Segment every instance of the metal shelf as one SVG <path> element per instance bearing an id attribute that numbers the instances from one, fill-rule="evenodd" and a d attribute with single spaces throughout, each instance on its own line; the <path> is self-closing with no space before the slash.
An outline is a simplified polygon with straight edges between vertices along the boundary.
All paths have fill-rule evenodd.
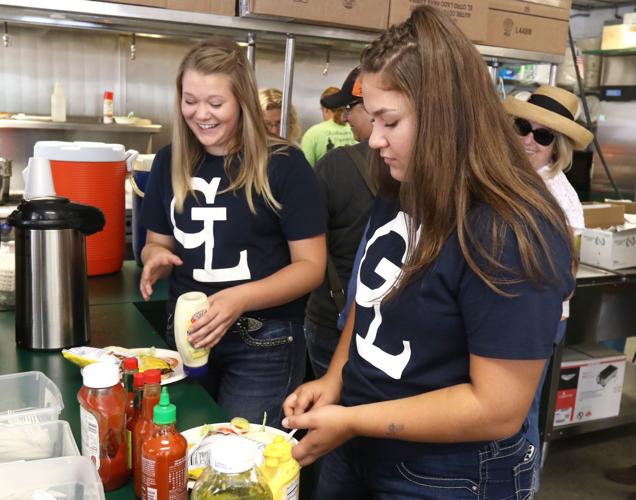
<path id="1" fill-rule="evenodd" d="M 3 0 L 0 5 L 0 19 L 21 24 L 80 29 L 90 29 L 125 33 L 150 34 L 191 38 L 201 38 L 213 34 L 222 34 L 235 38 L 246 37 L 247 33 L 254 33 L 258 42 L 283 44 L 287 34 L 302 38 L 304 43 L 332 46 L 342 50 L 359 50 L 378 36 L 377 32 L 321 26 L 273 20 L 226 16 L 88 0 L 67 0 L 63 2 L 52 2 L 48 0 Z M 480 45 L 475 46 L 486 59 L 533 62 L 562 63 L 563 55 L 552 54 Z"/>
<path id="2" fill-rule="evenodd" d="M 114 123 L 110 124 L 99 123 L 99 117 L 69 117 L 69 120 L 65 122 L 55 122 L 44 120 L 0 119 L 0 129 L 23 129 L 72 130 L 110 132 L 143 133 L 155 134 L 161 132 L 162 125 L 138 125 L 118 124 Z"/>

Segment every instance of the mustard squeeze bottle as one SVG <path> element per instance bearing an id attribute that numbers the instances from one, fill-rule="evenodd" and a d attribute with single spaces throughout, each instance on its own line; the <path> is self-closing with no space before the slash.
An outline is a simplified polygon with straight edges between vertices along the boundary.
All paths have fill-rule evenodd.
<path id="1" fill-rule="evenodd" d="M 207 366 L 208 361 L 209 349 L 197 348 L 193 347 L 189 340 L 189 331 L 191 324 L 204 315 L 209 306 L 207 296 L 201 292 L 187 292 L 178 297 L 175 309 L 174 324 L 174 332 L 177 349 L 183 361 L 184 369 L 185 373 L 190 377 L 197 378 L 206 374 L 208 369 Z"/>
<path id="2" fill-rule="evenodd" d="M 263 461 L 260 467 L 260 471 L 265 477 L 272 493 L 273 500 L 298 500 L 299 496 L 299 478 L 300 466 L 296 460 L 292 458 L 291 452 L 292 448 L 291 444 L 284 440 L 283 436 L 276 436 L 271 444 L 267 445 L 263 453 Z"/>

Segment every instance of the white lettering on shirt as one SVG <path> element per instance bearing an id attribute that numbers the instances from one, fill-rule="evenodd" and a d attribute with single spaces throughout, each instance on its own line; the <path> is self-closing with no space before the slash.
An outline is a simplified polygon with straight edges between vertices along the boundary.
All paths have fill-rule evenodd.
<path id="1" fill-rule="evenodd" d="M 369 325 L 365 338 L 356 332 L 356 345 L 358 352 L 362 358 L 394 379 L 400 379 L 411 357 L 410 341 L 402 341 L 403 349 L 401 353 L 397 355 L 390 354 L 374 344 L 382 321 L 381 306 L 381 300 L 397 282 L 400 274 L 400 267 L 383 257 L 374 270 L 381 277 L 386 281 L 376 289 L 369 288 L 361 281 L 359 272 L 357 280 L 356 303 L 365 308 L 373 308 L 374 316 Z M 402 264 L 406 257 L 408 243 L 406 214 L 399 212 L 396 217 L 377 229 L 367 243 L 360 267 L 362 267 L 368 251 L 378 238 L 393 232 L 399 235 L 405 241 L 405 251 L 401 259 Z M 415 237 L 419 239 L 419 229 Z"/>
<path id="2" fill-rule="evenodd" d="M 204 245 L 204 263 L 202 269 L 193 269 L 193 279 L 200 282 L 224 282 L 250 279 L 251 275 L 248 265 L 247 250 L 240 251 L 238 264 L 230 268 L 219 268 L 215 269 L 212 267 L 214 247 L 214 221 L 227 221 L 227 211 L 225 207 L 191 207 L 191 220 L 203 221 L 203 229 L 195 233 L 187 233 L 178 228 L 175 219 L 175 200 L 173 196 L 170 207 L 170 214 L 173 227 L 174 238 L 181 243 L 185 249 L 192 249 Z M 203 178 L 193 177 L 191 181 L 193 190 L 203 193 L 207 205 L 214 204 L 220 181 L 218 177 L 213 178 L 208 184 Z"/>

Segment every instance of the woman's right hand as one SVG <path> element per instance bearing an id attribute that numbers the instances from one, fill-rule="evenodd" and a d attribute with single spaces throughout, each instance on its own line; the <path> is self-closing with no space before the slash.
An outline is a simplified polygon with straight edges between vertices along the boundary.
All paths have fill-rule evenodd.
<path id="1" fill-rule="evenodd" d="M 168 276 L 171 272 L 174 265 L 178 266 L 182 265 L 182 260 L 167 248 L 155 244 L 147 253 L 147 257 L 144 261 L 144 265 L 140 281 L 140 291 L 144 300 L 148 302 L 153 292 L 153 286 L 158 280 Z"/>
<path id="2" fill-rule="evenodd" d="M 339 402 L 341 393 L 341 383 L 338 378 L 331 376 L 327 373 L 326 375 L 319 379 L 311 381 L 300 386 L 286 398 L 283 404 L 283 409 L 286 417 L 300 415 L 312 409 L 331 404 L 336 404 Z"/>

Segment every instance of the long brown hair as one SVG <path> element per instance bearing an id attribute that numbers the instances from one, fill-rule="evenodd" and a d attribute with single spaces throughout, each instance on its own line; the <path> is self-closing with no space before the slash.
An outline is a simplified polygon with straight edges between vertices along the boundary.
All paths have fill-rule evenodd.
<path id="1" fill-rule="evenodd" d="M 405 181 L 399 184 L 391 178 L 377 151 L 372 156 L 382 194 L 399 197 L 401 209 L 409 215 L 408 237 L 409 249 L 398 285 L 388 296 L 393 296 L 436 259 L 452 232 L 456 230 L 463 255 L 471 268 L 494 292 L 508 296 L 501 286 L 527 279 L 538 285 L 554 281 L 557 275 L 550 249 L 541 231 L 540 218 L 552 224 L 569 244 L 572 253 L 572 243 L 563 212 L 529 162 L 521 144 L 500 102 L 485 64 L 476 49 L 450 18 L 435 8 L 420 6 L 414 10 L 408 21 L 390 28 L 364 50 L 361 60 L 361 71 L 378 75 L 385 89 L 402 92 L 412 104 L 416 115 L 413 149 Z M 514 274 L 502 261 L 502 251 L 510 229 L 518 243 L 523 271 Z M 496 215 L 487 221 L 486 233 L 473 227 L 476 205 L 487 205 Z M 419 226 L 421 237 L 415 238 Z"/>
<path id="2" fill-rule="evenodd" d="M 262 196 L 267 204 L 275 210 L 281 207 L 272 194 L 267 176 L 269 155 L 268 147 L 274 144 L 288 144 L 283 139 L 279 140 L 268 136 L 262 114 L 254 73 L 242 49 L 234 41 L 221 37 L 211 37 L 193 47 L 184 57 L 179 67 L 176 79 L 176 108 L 172 147 L 172 180 L 176 211 L 181 211 L 188 192 L 194 194 L 190 182 L 204 155 L 204 149 L 186 123 L 181 112 L 181 103 L 183 91 L 183 76 L 186 71 L 191 70 L 207 75 L 216 73 L 225 75 L 229 78 L 233 92 L 240 106 L 241 114 L 233 142 L 230 146 L 230 153 L 225 158 L 225 170 L 231 182 L 226 191 L 233 191 L 244 188 L 250 210 L 255 214 L 255 206 L 253 200 L 253 192 Z M 240 162 L 240 169 L 230 169 L 235 159 Z"/>

